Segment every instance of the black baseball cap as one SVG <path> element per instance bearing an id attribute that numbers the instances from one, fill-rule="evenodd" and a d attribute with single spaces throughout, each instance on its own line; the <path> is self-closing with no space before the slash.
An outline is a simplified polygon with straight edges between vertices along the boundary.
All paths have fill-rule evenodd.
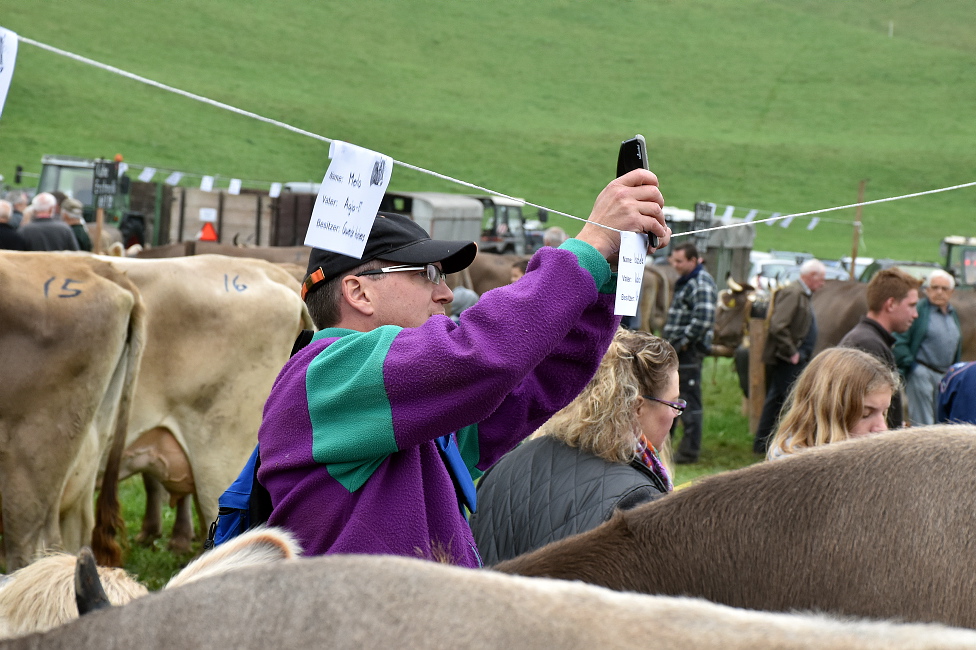
<path id="1" fill-rule="evenodd" d="M 407 264 L 426 264 L 440 262 L 444 273 L 454 273 L 462 270 L 471 264 L 477 254 L 477 244 L 472 241 L 455 241 L 433 240 L 421 226 L 407 217 L 396 213 L 378 212 L 374 222 L 361 259 L 314 247 L 310 255 L 306 278 L 303 284 L 302 293 L 303 298 L 315 287 L 371 260 L 380 259 Z"/>

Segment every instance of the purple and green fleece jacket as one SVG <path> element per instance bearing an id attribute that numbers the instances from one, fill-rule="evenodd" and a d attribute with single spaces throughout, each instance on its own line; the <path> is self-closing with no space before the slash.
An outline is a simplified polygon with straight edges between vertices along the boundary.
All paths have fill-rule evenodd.
<path id="1" fill-rule="evenodd" d="M 318 331 L 312 341 L 282 368 L 266 404 L 259 436 L 261 463 L 258 478 L 270 493 L 274 508 L 268 524 L 287 528 L 297 536 L 306 554 L 347 553 L 389 554 L 427 558 L 469 567 L 481 566 L 480 557 L 435 439 L 455 431 L 461 456 L 474 479 L 575 397 L 594 375 L 619 323 L 613 312 L 616 277 L 597 250 L 573 238 L 558 249 L 544 248 L 532 258 L 525 276 L 516 283 L 486 292 L 476 304 L 463 312 L 458 325 L 446 316 L 434 316 L 417 329 L 383 326 L 367 333 L 335 328 Z"/>

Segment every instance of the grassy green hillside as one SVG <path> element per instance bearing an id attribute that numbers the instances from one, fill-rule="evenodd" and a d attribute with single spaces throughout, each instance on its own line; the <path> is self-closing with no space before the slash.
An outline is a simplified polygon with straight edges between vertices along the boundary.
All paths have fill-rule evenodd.
<path id="1" fill-rule="evenodd" d="M 868 179 L 867 200 L 976 181 L 976 67 L 976 15 L 969 0 L 943 0 L 939 3 L 875 0 L 847 3 L 817 0 L 515 2 L 378 1 L 336 2 L 197 0 L 121 4 L 104 0 L 1 0 L 0 25 L 31 38 L 333 138 L 348 140 L 402 160 L 585 217 L 595 195 L 612 174 L 617 142 L 639 131 L 645 135 L 668 203 L 686 208 L 701 200 L 785 213 L 853 203 L 860 179 Z M 0 172 L 10 179 L 17 163 L 37 172 L 42 153 L 106 156 L 121 152 L 133 163 L 264 181 L 320 179 L 328 164 L 326 144 L 124 79 L 22 43 L 12 86 L 0 124 Z M 864 208 L 866 255 L 935 260 L 942 235 L 975 233 L 976 188 Z M 832 257 L 850 253 L 850 226 L 826 223 L 808 233 L 799 219 L 790 229 L 760 226 L 756 248 L 790 248 Z M 463 191 L 457 187 L 399 167 L 392 188 Z M 851 220 L 852 210 L 826 216 Z"/>

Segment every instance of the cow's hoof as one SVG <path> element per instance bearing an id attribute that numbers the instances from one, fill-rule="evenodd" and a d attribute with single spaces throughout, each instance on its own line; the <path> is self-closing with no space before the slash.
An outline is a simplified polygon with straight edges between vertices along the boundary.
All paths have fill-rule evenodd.
<path id="1" fill-rule="evenodd" d="M 145 531 L 140 531 L 134 538 L 136 543 L 143 546 L 152 546 L 156 539 L 158 539 L 161 535 L 157 533 L 156 534 Z"/>
<path id="2" fill-rule="evenodd" d="M 174 538 L 171 538 L 167 546 L 168 550 L 174 553 L 181 554 L 187 554 L 192 552 L 191 540 L 184 538 Z"/>

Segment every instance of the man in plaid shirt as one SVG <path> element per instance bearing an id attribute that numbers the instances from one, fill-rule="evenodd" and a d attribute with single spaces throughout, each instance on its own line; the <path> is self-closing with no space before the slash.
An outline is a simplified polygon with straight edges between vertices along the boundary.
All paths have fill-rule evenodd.
<path id="1" fill-rule="evenodd" d="M 675 463 L 684 464 L 697 463 L 701 448 L 703 411 L 701 387 L 701 370 L 703 357 L 711 352 L 717 297 L 716 284 L 704 267 L 694 244 L 686 243 L 674 248 L 669 258 L 669 263 L 681 276 L 676 283 L 674 296 L 663 332 L 663 337 L 670 342 L 678 354 L 679 366 L 680 396 L 688 405 L 679 418 L 682 423 L 684 434 L 675 457 Z M 677 419 L 671 433 L 675 431 Z"/>

